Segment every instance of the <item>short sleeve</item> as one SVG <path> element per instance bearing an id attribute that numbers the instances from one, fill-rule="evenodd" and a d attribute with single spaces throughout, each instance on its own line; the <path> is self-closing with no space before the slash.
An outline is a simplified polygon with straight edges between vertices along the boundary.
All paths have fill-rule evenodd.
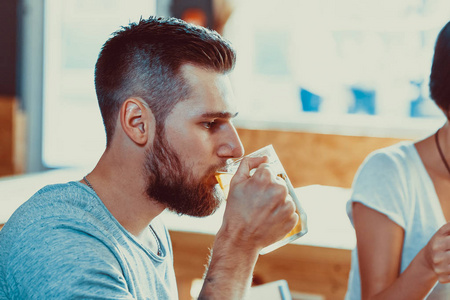
<path id="1" fill-rule="evenodd" d="M 352 202 L 358 202 L 385 215 L 391 220 L 405 229 L 406 223 L 405 213 L 407 204 L 406 200 L 405 180 L 404 160 L 401 153 L 394 152 L 384 149 L 371 153 L 359 168 L 352 185 L 352 192 L 351 197 L 347 204 L 347 213 L 353 225 L 352 210 Z"/>
<path id="2" fill-rule="evenodd" d="M 18 238 L 17 242 L 12 248 L 9 254 L 7 279 L 9 283 L 21 295 L 14 295 L 19 299 L 91 299 L 95 298 L 108 299 L 134 299 L 128 291 L 127 286 L 118 257 L 118 252 L 112 250 L 106 239 L 101 238 L 101 233 L 89 232 L 82 230 L 83 226 L 65 226 L 63 222 L 59 222 L 58 225 L 42 224 L 40 231 L 38 226 L 29 226 Z"/>

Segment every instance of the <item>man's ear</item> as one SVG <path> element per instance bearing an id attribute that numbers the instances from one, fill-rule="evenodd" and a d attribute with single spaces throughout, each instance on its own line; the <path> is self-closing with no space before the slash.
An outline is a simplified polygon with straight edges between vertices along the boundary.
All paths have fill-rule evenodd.
<path id="1" fill-rule="evenodd" d="M 130 139 L 139 145 L 145 145 L 149 140 L 152 141 L 155 133 L 155 119 L 153 114 L 150 108 L 143 103 L 145 103 L 143 99 L 135 98 L 128 98 L 122 105 L 119 113 L 120 117 L 120 122 L 122 127 L 124 131 Z"/>

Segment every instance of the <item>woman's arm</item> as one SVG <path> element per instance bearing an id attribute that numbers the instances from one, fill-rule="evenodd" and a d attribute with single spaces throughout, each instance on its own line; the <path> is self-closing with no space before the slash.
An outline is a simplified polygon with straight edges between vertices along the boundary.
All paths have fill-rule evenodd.
<path id="1" fill-rule="evenodd" d="M 439 251 L 433 250 L 430 244 L 435 245 L 433 241 L 444 235 L 437 233 L 432 239 L 428 245 L 421 250 L 404 272 L 400 274 L 401 256 L 404 238 L 404 229 L 382 214 L 358 202 L 353 204 L 353 220 L 356 233 L 361 282 L 362 299 L 423 299 L 434 286 L 438 278 L 432 266 L 432 261 Z M 441 251 L 441 255 L 446 256 L 449 254 Z"/>

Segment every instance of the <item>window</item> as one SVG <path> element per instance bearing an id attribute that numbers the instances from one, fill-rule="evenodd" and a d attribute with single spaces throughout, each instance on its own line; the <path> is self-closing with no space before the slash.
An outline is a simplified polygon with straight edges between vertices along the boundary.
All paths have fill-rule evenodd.
<path id="1" fill-rule="evenodd" d="M 237 67 L 232 76 L 236 95 L 241 101 L 241 113 L 236 125 L 254 128 L 276 128 L 340 134 L 415 137 L 436 128 L 443 123 L 444 116 L 429 98 L 428 81 L 435 41 L 439 30 L 449 21 L 450 5 L 449 0 L 396 0 L 368 1 L 344 0 L 340 1 L 322 0 L 310 1 L 304 0 L 268 1 L 249 0 L 236 2 L 236 8 L 225 29 L 225 35 L 237 49 L 238 57 Z"/>
<path id="2" fill-rule="evenodd" d="M 428 81 L 435 39 L 450 15 L 450 0 L 382 0 L 378 1 L 360 0 L 314 0 L 287 0 L 281 1 L 247 0 L 234 2 L 235 8 L 225 28 L 224 34 L 234 45 L 238 54 L 237 66 L 231 77 L 236 95 L 240 102 L 240 114 L 236 121 L 236 126 L 259 129 L 284 129 L 333 134 L 386 136 L 408 138 L 416 138 L 430 133 L 443 123 L 444 117 L 429 98 Z M 105 147 L 105 134 L 94 90 L 93 68 L 102 44 L 106 41 L 110 34 L 123 25 L 156 13 L 156 0 L 64 0 L 45 0 L 45 52 L 43 150 L 43 164 L 52 167 L 82 165 L 90 166 L 98 160 Z"/>
<path id="3" fill-rule="evenodd" d="M 108 38 L 110 34 L 131 21 L 138 21 L 141 16 L 146 17 L 155 14 L 155 0 L 134 0 L 130 1 L 118 0 L 46 0 L 45 5 L 45 22 L 44 37 L 45 41 L 44 76 L 43 159 L 45 165 L 52 167 L 82 165 L 91 165 L 99 159 L 105 147 L 106 142 L 104 130 L 96 98 L 94 84 L 94 66 L 101 47 Z"/>

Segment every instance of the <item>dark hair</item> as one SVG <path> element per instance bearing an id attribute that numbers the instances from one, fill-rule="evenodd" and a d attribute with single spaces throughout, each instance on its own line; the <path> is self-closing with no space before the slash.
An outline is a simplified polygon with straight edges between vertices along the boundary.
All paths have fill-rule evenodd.
<path id="1" fill-rule="evenodd" d="M 448 22 L 439 33 L 436 43 L 433 61 L 431 70 L 429 88 L 430 86 L 430 94 L 435 103 L 443 109 L 448 119 L 449 116 L 450 102 L 450 22 Z"/>
<path id="2" fill-rule="evenodd" d="M 163 130 L 166 117 L 177 103 L 185 98 L 189 91 L 179 71 L 183 64 L 189 63 L 221 73 L 226 73 L 233 69 L 236 60 L 234 51 L 229 43 L 220 36 L 217 32 L 173 18 L 151 17 L 147 19 L 142 19 L 137 23 L 132 23 L 115 32 L 112 36 L 103 46 L 98 58 L 95 69 L 95 86 L 100 109 L 105 127 L 108 147 L 114 134 L 117 115 L 123 102 L 130 97 L 140 97 L 145 100 L 155 115 L 157 130 Z"/>

